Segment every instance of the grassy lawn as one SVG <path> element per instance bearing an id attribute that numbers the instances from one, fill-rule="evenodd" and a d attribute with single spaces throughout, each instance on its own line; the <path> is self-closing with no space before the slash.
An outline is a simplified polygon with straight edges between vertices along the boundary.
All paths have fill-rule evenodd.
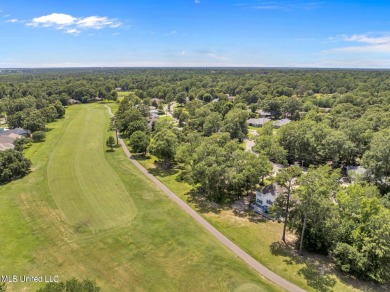
<path id="1" fill-rule="evenodd" d="M 0 270 L 3 275 L 58 275 L 62 281 L 74 276 L 80 279 L 90 278 L 97 281 L 104 291 L 278 291 L 277 287 L 262 278 L 217 241 L 172 202 L 133 166 L 119 148 L 115 152 L 106 151 L 105 140 L 112 133 L 108 131 L 109 116 L 105 107 L 100 104 L 69 106 L 65 118 L 49 125 L 50 130 L 44 143 L 35 144 L 24 152 L 33 161 L 33 172 L 24 178 L 0 187 Z M 40 287 L 43 283 L 15 283 L 7 285 L 7 291 L 32 291 Z"/>
<path id="2" fill-rule="evenodd" d="M 162 115 L 160 116 L 158 121 L 169 121 L 175 123 L 175 120 L 171 117 L 166 115 Z"/>
<path id="3" fill-rule="evenodd" d="M 136 156 L 139 162 L 175 193 L 184 200 L 194 209 L 201 213 L 203 217 L 219 230 L 261 263 L 284 278 L 309 291 L 355 291 L 359 290 L 374 291 L 383 291 L 381 287 L 368 283 L 349 278 L 339 273 L 330 262 L 329 257 L 307 254 L 303 257 L 296 256 L 293 246 L 294 235 L 288 234 L 288 244 L 284 244 L 281 240 L 282 228 L 281 224 L 268 221 L 260 220 L 254 217 L 252 212 L 241 214 L 237 214 L 228 206 L 216 207 L 207 203 L 200 197 L 193 195 L 192 186 L 179 180 L 181 171 L 178 167 L 167 172 L 161 171 L 154 163 L 156 157 L 151 156 L 146 158 L 141 156 Z"/>
<path id="4" fill-rule="evenodd" d="M 118 93 L 118 100 L 120 101 L 125 97 L 131 94 L 132 93 L 134 92 L 126 91 L 120 91 L 116 93 Z"/>

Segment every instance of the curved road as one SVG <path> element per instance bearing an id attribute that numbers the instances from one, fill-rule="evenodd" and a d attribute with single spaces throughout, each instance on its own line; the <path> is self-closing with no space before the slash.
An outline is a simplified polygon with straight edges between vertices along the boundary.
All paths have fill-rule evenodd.
<path id="1" fill-rule="evenodd" d="M 281 287 L 289 291 L 305 291 L 305 290 L 288 281 L 271 271 L 261 264 L 226 237 L 209 223 L 194 210 L 178 197 L 162 183 L 134 159 L 127 148 L 123 139 L 119 138 L 119 142 L 121 145 L 123 150 L 132 163 L 146 176 L 161 189 L 165 192 L 168 197 L 170 198 L 207 230 L 218 240 L 222 243 L 245 262 L 264 277 L 280 286 Z M 110 106 L 106 106 L 108 109 L 110 115 L 113 116 Z"/>

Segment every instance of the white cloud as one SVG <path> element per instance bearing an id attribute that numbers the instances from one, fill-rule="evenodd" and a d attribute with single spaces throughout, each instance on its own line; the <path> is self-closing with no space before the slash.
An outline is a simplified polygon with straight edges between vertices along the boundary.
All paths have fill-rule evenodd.
<path id="1" fill-rule="evenodd" d="M 66 33 L 70 34 L 77 35 L 81 33 L 82 32 L 76 29 L 69 29 L 65 31 L 67 32 Z"/>
<path id="2" fill-rule="evenodd" d="M 194 0 L 195 5 L 196 4 L 200 4 L 202 2 L 199 0 Z"/>
<path id="3" fill-rule="evenodd" d="M 105 27 L 116 28 L 118 27 L 122 24 L 114 20 L 106 17 L 89 16 L 91 17 L 82 18 L 77 21 L 77 27 L 82 28 L 101 29 Z"/>
<path id="4" fill-rule="evenodd" d="M 390 34 L 385 34 L 377 36 L 370 34 L 354 34 L 349 36 L 343 35 L 338 37 L 332 38 L 332 40 L 341 41 L 347 43 L 357 43 L 357 45 L 339 47 L 324 51 L 321 53 L 349 52 L 347 53 L 390 53 Z"/>
<path id="5" fill-rule="evenodd" d="M 34 27 L 38 27 L 53 28 L 63 30 L 67 33 L 75 35 L 80 34 L 84 30 L 92 29 L 115 28 L 119 28 L 122 24 L 115 19 L 111 19 L 107 17 L 94 16 L 82 17 L 77 18 L 71 15 L 60 13 L 52 13 L 52 14 L 34 18 L 32 21 L 27 23 L 26 25 Z"/>
<path id="6" fill-rule="evenodd" d="M 10 20 L 6 20 L 5 22 L 10 23 L 14 23 L 23 22 L 21 20 L 15 19 L 8 19 Z"/>
<path id="7" fill-rule="evenodd" d="M 41 26 L 45 27 L 56 26 L 62 27 L 71 25 L 75 23 L 76 19 L 76 18 L 70 15 L 59 13 L 52 13 L 52 14 L 35 18 L 32 21 L 32 22 L 28 24 L 35 27 Z"/>

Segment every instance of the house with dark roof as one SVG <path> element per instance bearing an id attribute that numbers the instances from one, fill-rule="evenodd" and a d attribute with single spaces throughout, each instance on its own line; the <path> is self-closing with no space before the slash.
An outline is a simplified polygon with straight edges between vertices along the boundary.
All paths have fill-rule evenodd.
<path id="1" fill-rule="evenodd" d="M 275 200 L 278 196 L 286 191 L 286 189 L 282 187 L 275 183 L 263 188 L 262 190 L 256 192 L 256 204 L 263 207 L 266 211 L 268 207 L 272 206 Z"/>
<path id="2" fill-rule="evenodd" d="M 12 134 L 21 135 L 19 136 L 28 137 L 31 135 L 31 132 L 22 128 L 16 128 L 14 129 L 5 129 L 2 131 L 0 131 L 0 136 L 10 136 Z"/>
<path id="3" fill-rule="evenodd" d="M 272 120 L 268 119 L 269 118 L 251 118 L 247 120 L 247 123 L 249 126 L 260 127 L 264 126 L 264 124 Z"/>

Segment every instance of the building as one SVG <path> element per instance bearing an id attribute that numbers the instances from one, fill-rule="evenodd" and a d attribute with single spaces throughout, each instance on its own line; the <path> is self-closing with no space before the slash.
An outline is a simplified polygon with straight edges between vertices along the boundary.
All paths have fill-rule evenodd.
<path id="1" fill-rule="evenodd" d="M 17 139 L 24 137 L 29 137 L 31 134 L 29 130 L 21 129 L 23 128 L 8 129 L 0 128 L 0 151 L 3 151 L 8 149 L 12 149 L 15 147 L 13 143 Z"/>
<path id="2" fill-rule="evenodd" d="M 1 131 L 0 132 L 0 136 L 9 136 L 13 134 L 14 134 L 25 137 L 29 137 L 31 134 L 31 132 L 22 128 L 8 129 L 0 128 L 3 130 Z"/>
<path id="3" fill-rule="evenodd" d="M 274 125 L 276 128 L 280 128 L 282 126 L 287 124 L 291 122 L 291 120 L 287 118 L 283 119 L 274 121 Z"/>
<path id="4" fill-rule="evenodd" d="M 13 149 L 15 147 L 13 143 L 16 139 L 12 137 L 6 136 L 0 136 L 0 151 L 3 151 L 9 149 Z"/>
<path id="5" fill-rule="evenodd" d="M 278 196 L 286 191 L 286 189 L 282 187 L 275 183 L 272 184 L 264 188 L 260 191 L 256 191 L 256 203 L 257 205 L 262 207 L 266 210 L 273 205 L 273 204 L 275 200 Z"/>
<path id="6" fill-rule="evenodd" d="M 257 110 L 256 113 L 258 113 L 260 117 L 269 118 L 273 115 L 269 112 L 268 112 L 261 110 Z"/>
<path id="7" fill-rule="evenodd" d="M 251 118 L 247 120 L 247 123 L 249 126 L 260 127 L 264 126 L 264 124 L 272 120 L 268 119 L 269 118 Z"/>

